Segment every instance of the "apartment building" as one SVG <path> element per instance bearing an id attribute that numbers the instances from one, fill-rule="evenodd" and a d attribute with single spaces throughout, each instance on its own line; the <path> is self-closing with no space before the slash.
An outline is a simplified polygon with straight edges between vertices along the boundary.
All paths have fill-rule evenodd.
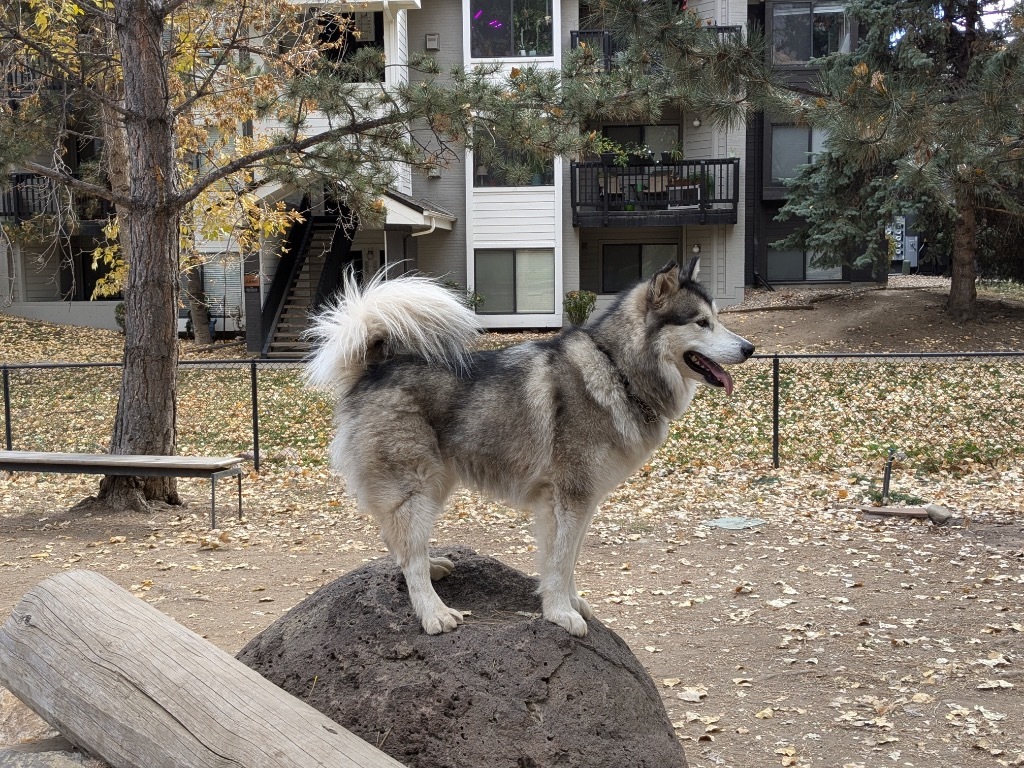
<path id="1" fill-rule="evenodd" d="M 312 214 L 285 238 L 266 242 L 260 252 L 241 256 L 225 241 L 200 242 L 197 247 L 210 256 L 204 279 L 218 330 L 244 326 L 249 349 L 266 355 L 301 355 L 299 335 L 309 311 L 351 263 L 365 275 L 387 267 L 393 273 L 415 269 L 444 278 L 483 298 L 476 307 L 485 328 L 560 328 L 565 321 L 561 304 L 566 293 L 581 288 L 598 294 L 598 312 L 607 307 L 622 289 L 673 259 L 701 258 L 700 278 L 721 306 L 740 302 L 757 254 L 747 231 L 766 216 L 766 198 L 750 168 L 762 166 L 761 145 L 744 130 L 715 128 L 698 113 L 672 112 L 647 125 L 595 123 L 589 127 L 624 145 L 643 147 L 645 152 L 626 158 L 558 158 L 526 177 L 510 178 L 469 150 L 457 162 L 428 174 L 403 169 L 385 200 L 386 214 L 381 225 L 346 233 L 336 226 L 338 206 L 320 190 L 269 186 L 260 192 L 271 202 L 283 200 Z M 611 66 L 612 46 L 607 30 L 583 28 L 579 0 L 366 0 L 329 6 L 360 28 L 359 44 L 383 47 L 388 64 L 384 83 L 418 76 L 403 65 L 414 51 L 434 57 L 441 69 L 495 61 L 506 68 L 528 65 L 557 68 L 570 48 L 584 42 L 603 52 Z M 0 299 L 6 312 L 47 320 L 113 327 L 113 302 L 89 302 L 86 280 L 61 282 L 68 258 L 47 261 L 16 243 L 0 246 Z M 758 19 L 771 6 L 801 6 L 801 2 L 750 4 L 745 0 L 690 0 L 689 6 L 721 34 L 742 34 L 749 15 Z M 39 202 L 31 198 L 34 181 L 21 180 L 0 204 L 0 215 L 12 216 Z M 77 262 L 85 275 L 92 263 L 82 255 Z M 78 287 L 74 296 L 61 290 L 72 282 Z"/>
<path id="2" fill-rule="evenodd" d="M 789 195 L 784 181 L 794 176 L 798 166 L 808 163 L 822 148 L 826 137 L 819 129 L 804 125 L 797 125 L 769 114 L 756 114 L 749 122 L 747 134 L 746 200 L 744 225 L 746 244 L 747 284 L 769 284 L 838 281 L 868 281 L 872 279 L 870 267 L 858 269 L 847 266 L 823 268 L 812 266 L 814 252 L 777 249 L 772 244 L 789 235 L 799 224 L 798 220 L 774 221 Z M 857 26 L 848 14 L 843 0 L 765 0 L 750 3 L 748 23 L 764 29 L 769 45 L 768 53 L 775 68 L 789 83 L 806 88 L 815 87 L 819 69 L 814 60 L 834 53 L 849 53 L 857 44 Z"/>

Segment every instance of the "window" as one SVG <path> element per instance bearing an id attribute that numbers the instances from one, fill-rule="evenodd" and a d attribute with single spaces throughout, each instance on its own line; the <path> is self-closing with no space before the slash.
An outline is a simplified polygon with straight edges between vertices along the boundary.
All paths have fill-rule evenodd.
<path id="1" fill-rule="evenodd" d="M 811 58 L 823 57 L 836 52 L 849 53 L 851 49 L 851 35 L 852 27 L 844 9 L 844 2 L 779 2 L 773 6 L 771 16 L 773 61 L 777 64 L 807 63 Z"/>
<path id="2" fill-rule="evenodd" d="M 554 158 L 545 158 L 515 147 L 510 147 L 502 138 L 481 132 L 476 138 L 474 144 L 474 187 L 550 186 L 554 184 Z"/>
<path id="3" fill-rule="evenodd" d="M 677 246 L 673 244 L 606 244 L 602 248 L 601 279 L 601 293 L 615 293 L 628 289 L 641 280 L 650 277 L 670 261 L 675 260 L 677 255 Z"/>
<path id="4" fill-rule="evenodd" d="M 777 3 L 772 9 L 772 39 L 773 61 L 777 64 L 797 63 L 809 61 L 810 56 L 810 44 L 811 8 L 809 4 L 797 3 Z"/>
<path id="5" fill-rule="evenodd" d="M 767 252 L 767 280 L 779 282 L 837 280 L 842 279 L 842 267 L 815 267 L 811 265 L 816 254 L 808 251 L 792 250 L 778 250 L 769 248 Z"/>
<path id="6" fill-rule="evenodd" d="M 851 27 L 842 2 L 831 2 L 829 3 L 815 3 L 813 7 L 811 55 L 816 58 L 826 56 L 835 53 L 851 53 Z"/>
<path id="7" fill-rule="evenodd" d="M 624 148 L 635 147 L 647 147 L 656 158 L 660 153 L 671 153 L 679 147 L 679 125 L 606 126 L 603 130 L 603 135 Z"/>
<path id="8" fill-rule="evenodd" d="M 203 267 L 203 284 L 210 316 L 220 318 L 229 317 L 239 314 L 244 303 L 241 278 L 242 266 L 238 253 L 223 253 L 215 255 L 208 255 L 207 260 Z"/>
<path id="9" fill-rule="evenodd" d="M 383 12 L 357 12 L 344 14 L 320 13 L 317 18 L 317 24 L 319 28 L 318 41 L 322 56 L 330 61 L 337 62 L 346 60 L 358 50 L 365 47 L 383 48 Z"/>
<path id="10" fill-rule="evenodd" d="M 555 265 L 553 249 L 489 249 L 475 251 L 475 292 L 483 297 L 483 302 L 477 309 L 478 314 L 553 314 L 555 310 Z"/>
<path id="11" fill-rule="evenodd" d="M 553 55 L 553 29 L 552 0 L 470 0 L 470 34 L 471 54 L 472 58 L 503 58 Z"/>
<path id="12" fill-rule="evenodd" d="M 279 41 L 280 52 L 315 50 L 315 58 L 300 63 L 302 70 L 311 71 L 317 66 L 336 64 L 350 61 L 357 52 L 365 48 L 380 50 L 381 60 L 375 71 L 366 75 L 366 80 L 384 80 L 383 60 L 384 42 L 383 12 L 334 13 L 310 8 L 304 12 L 298 29 L 290 31 Z"/>
<path id="13" fill-rule="evenodd" d="M 827 134 L 820 129 L 803 126 L 783 125 L 771 125 L 771 173 L 770 177 L 772 186 L 784 186 L 785 180 L 796 177 L 799 166 L 813 162 L 814 157 L 824 149 L 824 144 Z"/>

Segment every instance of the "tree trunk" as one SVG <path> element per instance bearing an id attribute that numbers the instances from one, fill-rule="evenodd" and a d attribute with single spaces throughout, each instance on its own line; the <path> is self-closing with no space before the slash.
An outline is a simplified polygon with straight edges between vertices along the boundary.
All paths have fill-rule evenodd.
<path id="1" fill-rule="evenodd" d="M 950 291 L 946 304 L 946 310 L 957 324 L 977 317 L 976 271 L 977 223 L 975 201 L 969 190 L 960 185 L 957 190 L 955 199 L 959 215 L 955 225 L 953 237 L 953 251 L 951 261 L 951 284 Z"/>
<path id="2" fill-rule="evenodd" d="M 125 317 L 124 363 L 111 449 L 111 453 L 173 455 L 176 443 L 177 308 L 180 207 L 175 198 L 175 161 L 173 126 L 164 60 L 160 48 L 164 24 L 158 5 L 141 0 L 115 0 L 113 13 L 124 78 L 124 122 L 132 203 L 128 210 L 118 210 L 121 223 L 121 244 L 129 269 L 124 291 Z M 98 501 L 111 508 L 141 509 L 151 500 L 180 504 L 175 478 L 128 478 L 108 476 L 101 481 Z"/>
<path id="3" fill-rule="evenodd" d="M 194 336 L 194 340 L 197 345 L 212 345 L 213 339 L 210 330 L 210 320 L 209 309 L 206 299 L 202 275 L 202 266 L 197 264 L 187 271 L 187 301 L 189 306 Z"/>

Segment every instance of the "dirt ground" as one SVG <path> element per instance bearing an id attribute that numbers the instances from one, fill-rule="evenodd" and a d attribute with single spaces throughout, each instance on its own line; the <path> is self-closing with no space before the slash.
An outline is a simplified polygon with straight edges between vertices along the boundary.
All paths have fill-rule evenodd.
<path id="1" fill-rule="evenodd" d="M 989 493 L 1002 500 L 990 509 L 976 509 L 958 525 L 937 527 L 920 520 L 866 518 L 846 494 L 773 504 L 770 462 L 763 473 L 770 481 L 735 489 L 736 508 L 763 523 L 732 531 L 708 525 L 723 512 L 710 504 L 687 509 L 653 502 L 602 509 L 587 538 L 576 577 L 599 617 L 625 639 L 654 678 L 692 766 L 807 766 L 845 768 L 1024 765 L 1024 511 L 1024 474 L 1011 467 Z M 252 475 L 244 481 L 246 518 L 236 521 L 226 492 L 219 531 L 208 531 L 208 485 L 182 480 L 187 509 L 164 508 L 146 517 L 69 514 L 68 505 L 94 491 L 95 479 L 71 476 L 12 476 L 0 490 L 0 617 L 4 617 L 27 590 L 51 573 L 82 567 L 102 573 L 231 653 L 316 588 L 371 558 L 386 556 L 373 522 L 355 512 L 336 480 L 294 472 L 283 480 L 288 503 L 266 501 L 271 480 Z M 1024 347 L 1024 306 L 1005 300 L 985 300 L 985 321 L 952 328 L 937 311 L 943 300 L 940 284 L 924 282 L 902 291 L 790 292 L 784 296 L 756 296 L 724 320 L 764 351 L 1003 350 Z M 461 492 L 436 530 L 436 545 L 466 544 L 528 572 L 533 571 L 531 530 L 527 518 Z"/>

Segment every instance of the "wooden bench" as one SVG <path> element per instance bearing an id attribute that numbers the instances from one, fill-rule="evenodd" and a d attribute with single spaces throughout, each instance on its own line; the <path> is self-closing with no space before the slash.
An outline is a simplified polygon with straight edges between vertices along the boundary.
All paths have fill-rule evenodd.
<path id="1" fill-rule="evenodd" d="M 20 471 L 74 474 L 95 474 L 146 477 L 154 476 L 175 477 L 208 477 L 211 481 L 211 528 L 216 528 L 216 481 L 220 478 L 234 476 L 238 477 L 238 516 L 242 518 L 242 496 L 241 491 L 242 459 L 238 457 L 203 457 L 66 453 L 0 450 L 0 471 Z"/>

